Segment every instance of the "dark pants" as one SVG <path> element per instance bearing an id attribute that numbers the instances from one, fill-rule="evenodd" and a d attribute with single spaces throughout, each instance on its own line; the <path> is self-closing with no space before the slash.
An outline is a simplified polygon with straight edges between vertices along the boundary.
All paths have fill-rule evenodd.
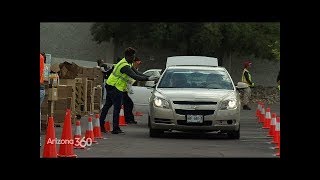
<path id="1" fill-rule="evenodd" d="M 119 129 L 119 115 L 121 107 L 121 101 L 123 97 L 123 92 L 120 91 L 113 86 L 109 86 L 109 87 L 106 86 L 107 93 L 106 96 L 106 101 L 102 109 L 100 116 L 100 127 L 104 127 L 104 122 L 106 117 L 109 110 L 112 105 L 114 106 L 113 117 L 113 130 L 118 129 Z"/>
<path id="2" fill-rule="evenodd" d="M 123 100 L 124 110 L 125 120 L 127 123 L 130 122 L 134 121 L 133 109 L 134 104 L 131 98 L 129 97 L 127 92 L 124 92 L 123 95 Z"/>
<path id="3" fill-rule="evenodd" d="M 105 79 L 103 77 L 102 87 L 102 103 L 104 99 L 104 88 L 106 87 L 103 86 L 105 83 Z"/>

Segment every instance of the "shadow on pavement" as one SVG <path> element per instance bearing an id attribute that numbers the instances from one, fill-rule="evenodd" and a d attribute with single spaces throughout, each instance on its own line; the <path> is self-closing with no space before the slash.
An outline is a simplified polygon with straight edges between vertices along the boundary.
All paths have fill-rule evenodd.
<path id="1" fill-rule="evenodd" d="M 208 139 L 225 140 L 235 140 L 233 139 L 228 139 L 230 138 L 226 135 L 228 134 L 211 133 L 187 132 L 178 132 L 174 131 L 176 132 L 166 132 L 158 137 L 155 138 L 159 138 L 176 139 Z"/>

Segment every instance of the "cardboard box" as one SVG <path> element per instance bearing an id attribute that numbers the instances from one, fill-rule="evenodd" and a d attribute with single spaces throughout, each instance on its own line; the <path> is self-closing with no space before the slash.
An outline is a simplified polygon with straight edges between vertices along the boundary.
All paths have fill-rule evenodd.
<path id="1" fill-rule="evenodd" d="M 43 101 L 43 103 L 41 105 L 41 114 L 47 115 L 49 111 L 47 110 L 49 110 L 48 107 L 49 109 L 48 102 L 49 101 Z"/>
<path id="2" fill-rule="evenodd" d="M 61 110 L 66 111 L 66 109 L 68 109 L 72 110 L 71 106 L 72 104 L 72 98 L 65 98 L 63 99 L 58 99 L 58 101 L 55 101 L 54 112 L 54 114 L 56 110 Z"/>
<path id="3" fill-rule="evenodd" d="M 63 85 L 59 85 L 58 88 L 58 99 L 71 98 L 73 98 L 73 86 Z"/>
<path id="4" fill-rule="evenodd" d="M 95 67 L 94 69 L 93 67 L 93 70 L 94 78 L 101 77 L 103 77 L 103 73 L 100 68 Z"/>
<path id="5" fill-rule="evenodd" d="M 54 113 L 53 118 L 54 116 L 54 122 L 56 123 L 60 123 L 64 122 L 64 120 L 66 112 L 65 110 L 55 110 Z"/>
<path id="6" fill-rule="evenodd" d="M 75 83 L 82 83 L 82 78 L 75 78 Z"/>
<path id="7" fill-rule="evenodd" d="M 58 89 L 56 88 L 49 88 L 48 91 L 48 100 L 51 101 L 57 101 L 58 99 Z"/>
<path id="8" fill-rule="evenodd" d="M 59 82 L 60 85 L 66 85 L 74 87 L 73 88 L 74 91 L 75 89 L 75 87 L 76 79 L 60 79 Z"/>
<path id="9" fill-rule="evenodd" d="M 83 74 L 83 67 L 79 67 L 78 72 L 78 74 Z"/>
<path id="10" fill-rule="evenodd" d="M 79 78 L 86 77 L 86 75 L 82 74 L 78 74 L 76 79 Z"/>
<path id="11" fill-rule="evenodd" d="M 86 76 L 87 77 L 95 76 L 94 75 L 94 68 L 90 68 L 84 67 L 82 68 L 83 70 L 82 74 Z"/>

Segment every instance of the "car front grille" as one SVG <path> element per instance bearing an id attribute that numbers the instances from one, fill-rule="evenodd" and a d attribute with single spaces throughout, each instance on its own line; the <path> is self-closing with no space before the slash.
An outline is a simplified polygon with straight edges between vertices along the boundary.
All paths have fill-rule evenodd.
<path id="1" fill-rule="evenodd" d="M 174 104 L 189 105 L 216 105 L 217 103 L 218 102 L 213 102 L 199 101 L 173 101 Z"/>
<path id="2" fill-rule="evenodd" d="M 202 123 L 187 123 L 187 121 L 185 120 L 177 120 L 177 124 L 179 125 L 194 126 L 211 126 L 212 125 L 212 121 L 205 121 Z"/>
<path id="3" fill-rule="evenodd" d="M 210 115 L 214 114 L 214 110 L 187 110 L 179 109 L 175 109 L 175 111 L 177 114 L 184 115 Z"/>

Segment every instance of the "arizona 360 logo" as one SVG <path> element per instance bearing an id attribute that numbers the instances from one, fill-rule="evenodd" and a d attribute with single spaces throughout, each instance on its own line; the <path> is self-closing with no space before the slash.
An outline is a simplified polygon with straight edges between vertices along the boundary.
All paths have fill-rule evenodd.
<path id="1" fill-rule="evenodd" d="M 55 138 L 55 139 L 48 138 L 47 144 L 71 144 L 75 146 L 85 147 L 87 146 L 91 146 L 92 144 L 92 139 L 90 138 L 85 139 L 85 137 L 80 138 L 82 139 L 78 138 L 75 138 L 75 142 L 73 139 L 67 140 L 69 139 L 59 139 Z"/>

